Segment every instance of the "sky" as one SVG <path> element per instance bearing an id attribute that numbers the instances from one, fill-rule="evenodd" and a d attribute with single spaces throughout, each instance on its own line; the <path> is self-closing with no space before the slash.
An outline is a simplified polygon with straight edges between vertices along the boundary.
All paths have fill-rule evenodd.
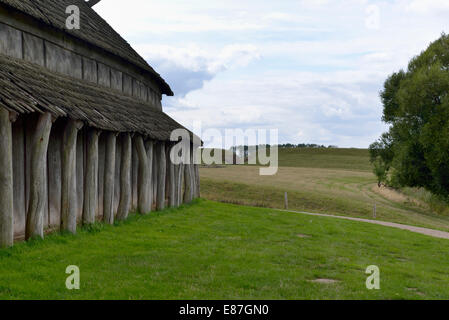
<path id="1" fill-rule="evenodd" d="M 163 97 L 164 111 L 191 130 L 200 123 L 202 131 L 212 128 L 223 131 L 227 129 L 279 129 L 279 143 L 312 143 L 345 147 L 366 148 L 388 128 L 381 120 L 382 108 L 379 93 L 387 76 L 406 67 L 410 59 L 417 55 L 444 32 L 449 33 L 449 0 L 390 0 L 380 1 L 358 0 L 194 0 L 185 1 L 174 0 L 102 0 L 95 8 L 169 84 L 175 93 L 175 97 Z"/>

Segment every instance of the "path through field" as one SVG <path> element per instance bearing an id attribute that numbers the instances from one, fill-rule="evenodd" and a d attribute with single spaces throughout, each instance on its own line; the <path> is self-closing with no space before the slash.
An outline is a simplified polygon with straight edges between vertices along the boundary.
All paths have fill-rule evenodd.
<path id="1" fill-rule="evenodd" d="M 325 214 L 314 213 L 294 211 L 288 210 L 279 210 L 285 212 L 296 213 L 314 216 L 329 217 L 338 219 L 342 219 L 361 222 L 391 227 L 403 230 L 407 230 L 413 232 L 422 234 L 437 238 L 445 239 L 449 239 L 449 232 L 447 232 L 426 228 L 424 228 L 407 225 L 395 223 L 382 221 L 366 219 L 348 217 L 331 215 Z"/>
<path id="2" fill-rule="evenodd" d="M 201 168 L 202 197 L 212 200 L 238 204 L 283 209 L 284 205 L 284 192 L 288 193 L 289 209 L 294 211 L 315 212 L 326 214 L 366 219 L 373 219 L 373 209 L 376 204 L 376 220 L 397 223 L 449 232 L 449 216 L 438 214 L 429 209 L 427 205 L 414 198 L 393 190 L 385 188 L 378 188 L 373 172 L 358 169 L 350 170 L 346 168 L 342 169 L 287 167 L 280 167 L 278 173 L 274 176 L 260 176 L 258 166 L 227 166 L 220 168 Z"/>

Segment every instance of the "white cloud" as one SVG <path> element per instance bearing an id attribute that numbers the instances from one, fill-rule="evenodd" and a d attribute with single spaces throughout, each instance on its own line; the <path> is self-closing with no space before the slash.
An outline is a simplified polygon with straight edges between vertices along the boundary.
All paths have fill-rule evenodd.
<path id="1" fill-rule="evenodd" d="M 276 1 L 246 0 L 211 1 L 201 0 L 181 1 L 134 0 L 127 3 L 117 0 L 101 1 L 96 8 L 150 63 L 172 85 L 177 96 L 165 99 L 166 111 L 180 122 L 188 125 L 199 119 L 203 121 L 204 127 L 279 128 L 282 142 L 305 142 L 367 147 L 386 127 L 380 120 L 382 110 L 378 96 L 384 80 L 391 73 L 407 66 L 408 61 L 449 28 L 448 12 L 449 0 L 395 0 L 391 1 L 353 0 L 341 1 L 319 0 L 290 0 Z M 373 12 L 378 16 L 372 21 Z M 367 24 L 367 20 L 376 24 Z"/>
<path id="2" fill-rule="evenodd" d="M 441 13 L 449 11 L 449 2 L 446 0 L 414 0 L 407 6 L 408 10 L 419 13 L 423 13 L 426 14 L 432 12 L 437 12 Z"/>

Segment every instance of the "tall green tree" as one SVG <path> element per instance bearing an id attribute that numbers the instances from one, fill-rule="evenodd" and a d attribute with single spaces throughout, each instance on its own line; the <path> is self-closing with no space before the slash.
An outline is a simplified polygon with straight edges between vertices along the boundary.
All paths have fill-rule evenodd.
<path id="1" fill-rule="evenodd" d="M 374 166 L 374 171 L 378 177 L 379 183 L 387 183 L 398 186 L 423 187 L 435 194 L 449 199 L 449 48 L 449 36 L 444 34 L 439 39 L 429 45 L 427 49 L 410 61 L 406 71 L 402 70 L 391 75 L 385 82 L 384 87 L 380 95 L 383 106 L 383 121 L 390 125 L 389 132 L 383 134 L 381 138 L 370 146 L 371 161 Z"/>

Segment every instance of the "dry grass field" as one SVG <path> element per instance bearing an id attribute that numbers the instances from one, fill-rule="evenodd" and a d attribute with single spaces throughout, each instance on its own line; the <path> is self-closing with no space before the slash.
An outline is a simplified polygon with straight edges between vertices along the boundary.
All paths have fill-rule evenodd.
<path id="1" fill-rule="evenodd" d="M 365 218 L 373 218 L 373 209 L 376 204 L 376 219 L 449 231 L 449 216 L 445 210 L 437 212 L 428 202 L 423 200 L 422 193 L 414 190 L 399 191 L 383 187 L 378 189 L 375 177 L 371 171 L 367 150 L 345 149 L 324 149 L 318 150 L 294 149 L 292 150 L 280 150 L 280 167 L 278 173 L 274 176 L 259 176 L 258 166 L 227 166 L 212 168 L 204 167 L 200 170 L 202 186 L 202 197 L 212 200 L 247 205 L 276 208 L 284 208 L 284 192 L 288 192 L 289 204 L 289 209 L 293 210 L 351 216 Z"/>

